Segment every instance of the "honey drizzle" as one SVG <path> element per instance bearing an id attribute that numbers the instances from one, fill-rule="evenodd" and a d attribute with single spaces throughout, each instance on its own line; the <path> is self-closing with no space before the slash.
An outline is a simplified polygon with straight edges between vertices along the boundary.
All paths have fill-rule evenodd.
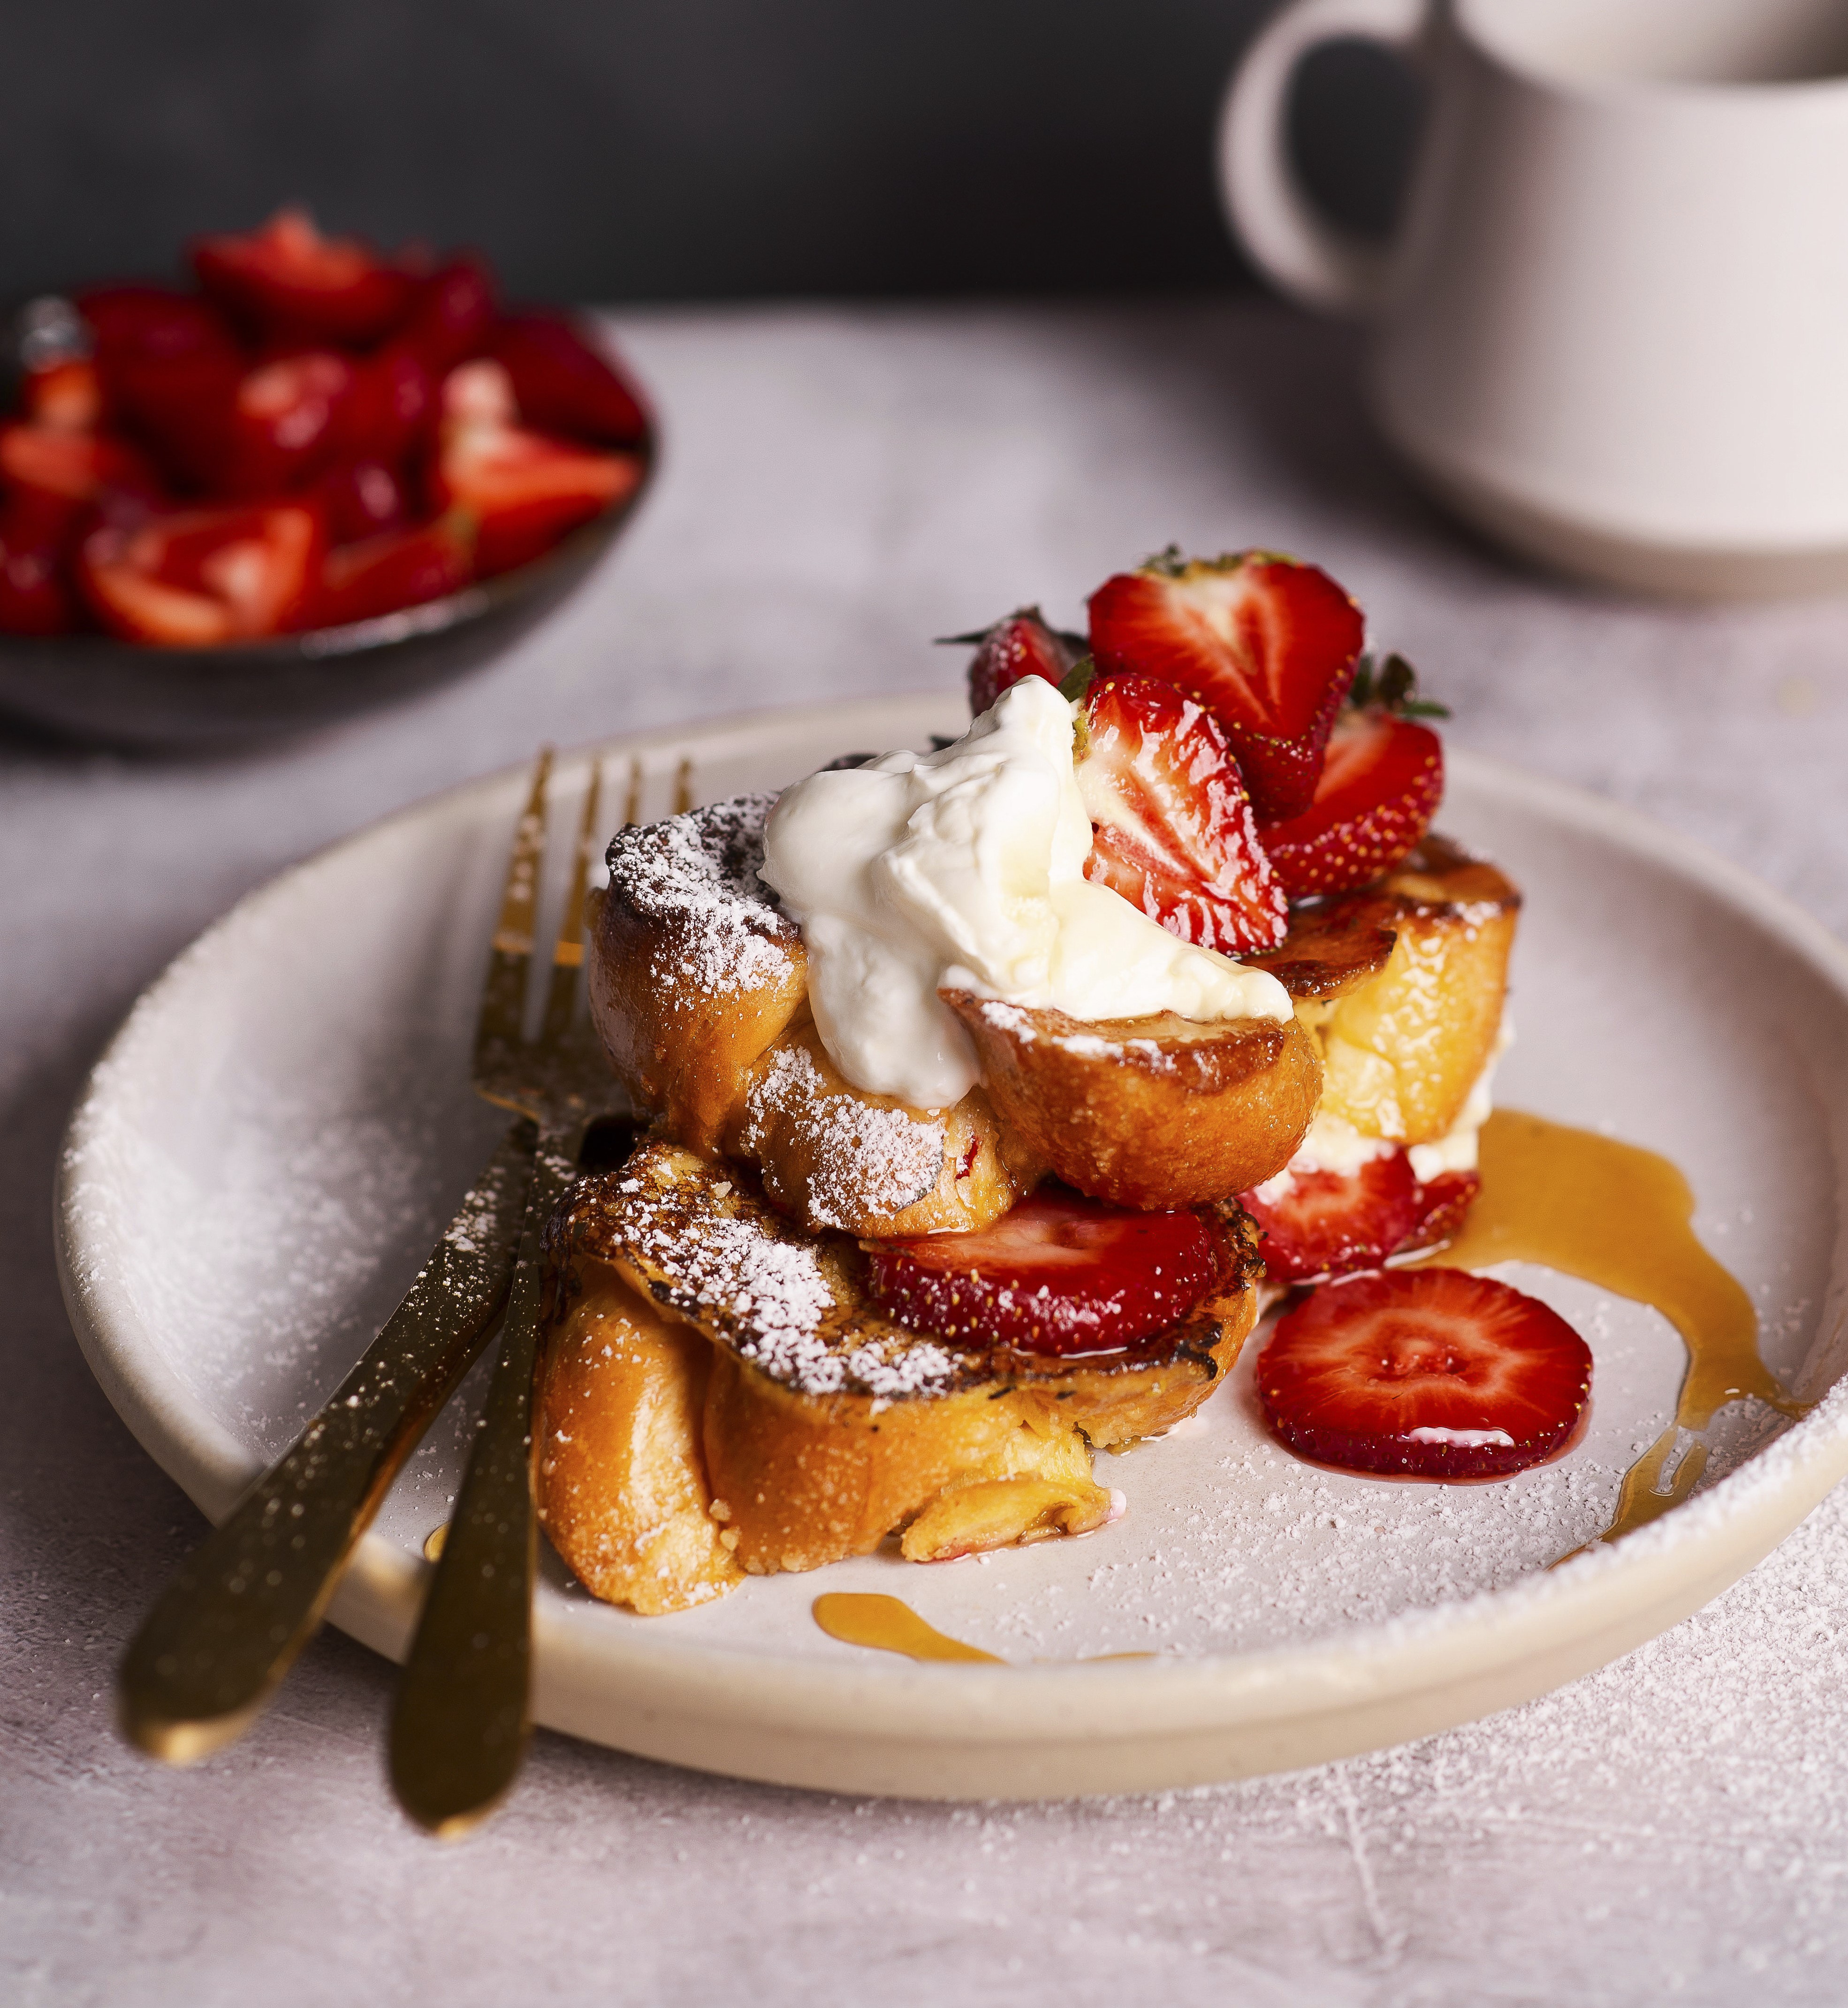
<path id="1" fill-rule="evenodd" d="M 973 1662 L 1007 1664 L 998 1656 L 939 1632 L 901 1600 L 884 1594 L 835 1593 L 818 1596 L 811 1609 L 815 1623 L 830 1636 L 843 1642 L 891 1652 L 920 1660 Z"/>
<path id="2" fill-rule="evenodd" d="M 1790 1397 L 1758 1353 L 1758 1317 L 1747 1292 L 1699 1242 L 1691 1227 L 1695 1197 L 1683 1173 L 1666 1158 L 1641 1147 L 1511 1109 L 1495 1111 L 1480 1135 L 1481 1193 L 1460 1236 L 1436 1256 L 1445 1265 L 1475 1269 L 1509 1260 L 1539 1264 L 1660 1310 L 1679 1332 L 1689 1356 L 1672 1423 L 1626 1472 L 1613 1518 L 1596 1540 L 1611 1543 L 1663 1515 L 1691 1493 L 1707 1463 L 1708 1445 L 1698 1440 L 1723 1406 L 1754 1397 L 1785 1416 L 1800 1417 L 1813 1405 Z"/>
<path id="3" fill-rule="evenodd" d="M 818 1596 L 811 1608 L 815 1623 L 830 1636 L 845 1643 L 889 1652 L 919 1660 L 973 1662 L 1005 1666 L 1012 1663 L 940 1632 L 901 1600 L 884 1594 L 836 1593 Z M 1154 1657 L 1150 1653 L 1131 1652 L 1094 1656 L 1079 1664 Z"/>

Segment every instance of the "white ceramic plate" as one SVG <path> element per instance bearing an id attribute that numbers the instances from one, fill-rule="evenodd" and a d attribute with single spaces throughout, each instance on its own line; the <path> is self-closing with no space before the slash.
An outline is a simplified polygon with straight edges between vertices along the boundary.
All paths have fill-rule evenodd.
<path id="1" fill-rule="evenodd" d="M 1610 804 L 1458 754 L 1441 826 L 1499 858 L 1526 889 L 1502 1101 L 1662 1150 L 1693 1179 L 1700 1232 L 1759 1304 L 1768 1362 L 1818 1409 L 1794 1426 L 1743 1406 L 1724 1412 L 1702 1490 L 1651 1528 L 1554 1571 L 1546 1566 L 1607 1522 L 1623 1469 L 1668 1423 L 1684 1356 L 1659 1314 L 1537 1269 L 1514 1274 L 1579 1325 L 1598 1356 L 1592 1426 L 1569 1458 L 1497 1486 L 1391 1484 L 1313 1469 L 1273 1445 L 1255 1419 L 1246 1360 L 1198 1418 L 1166 1441 L 1097 1462 L 1129 1511 L 1097 1535 L 930 1569 L 881 1557 L 749 1584 L 716 1606 L 645 1620 L 592 1602 L 551 1559 L 537 1617 L 536 1713 L 545 1723 L 663 1759 L 773 1780 L 851 1791 L 985 1798 L 1161 1788 L 1309 1764 L 1430 1732 L 1528 1698 L 1609 1660 L 1693 1610 L 1761 1557 L 1848 1469 L 1839 1162 L 1848 1134 L 1848 951 L 1747 875 Z M 514 770 L 446 794 L 343 842 L 253 894 L 175 961 L 136 1006 L 74 1113 L 57 1200 L 65 1292 L 78 1338 L 108 1395 L 152 1455 L 214 1517 L 287 1445 L 390 1310 L 502 1127 L 466 1090 L 467 1053 L 485 942 L 525 773 Z M 935 695 L 771 715 L 597 748 L 618 803 L 659 816 L 684 786 L 700 801 L 784 783 L 842 751 L 912 744 L 963 723 L 954 698 Z M 382 1652 L 402 1655 L 426 1570 L 420 1553 L 454 1489 L 466 1409 L 443 1418 L 389 1497 L 333 1605 L 334 1621 Z M 809 1615 L 820 1591 L 893 1592 L 941 1628 L 1015 1663 L 921 1665 L 828 1639 Z M 564 762 L 554 812 L 562 835 L 592 755 Z"/>

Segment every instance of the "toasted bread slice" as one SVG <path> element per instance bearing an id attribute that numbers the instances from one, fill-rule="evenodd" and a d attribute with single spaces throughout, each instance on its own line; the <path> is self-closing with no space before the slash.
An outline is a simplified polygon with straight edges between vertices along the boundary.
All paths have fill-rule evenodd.
<path id="1" fill-rule="evenodd" d="M 1298 1016 L 1320 1038 L 1326 1074 L 1321 1108 L 1364 1133 L 1412 1145 L 1436 1140 L 1450 1131 L 1496 1045 L 1521 895 L 1500 870 L 1440 836 L 1430 836 L 1376 887 L 1300 906 L 1284 944 L 1263 960 L 1297 999 Z M 1380 939 L 1390 928 L 1391 953 L 1375 968 Z"/>
<path id="2" fill-rule="evenodd" d="M 800 933 L 757 875 L 771 796 L 753 794 L 617 833 L 607 850 L 610 885 L 601 903 L 587 971 L 592 1016 L 614 1069 L 640 1108 L 660 1116 L 672 1134 L 698 1149 L 713 1151 L 739 1114 L 751 1068 L 807 1003 L 807 958 Z"/>
<path id="3" fill-rule="evenodd" d="M 1118 1204 L 1155 1210 L 1205 1203 L 1263 1183 L 1287 1164 L 1313 1119 L 1323 1084 L 1317 1045 L 1296 1023 L 1251 1020 L 1200 1023 L 1168 1014 L 1145 1019 L 1091 1022 L 952 990 L 941 993 L 971 1034 L 988 1094 L 1004 1124 L 1060 1178 L 1080 1191 Z"/>
<path id="4" fill-rule="evenodd" d="M 781 1034 L 751 1069 L 740 1116 L 726 1140 L 727 1152 L 756 1164 L 766 1193 L 783 1210 L 809 1228 L 886 1239 L 975 1231 L 1000 1218 L 1038 1182 L 1043 1169 L 997 1120 L 987 1094 L 978 1087 L 949 1110 L 920 1112 L 893 1098 L 870 1094 L 850 1087 L 834 1067 L 811 1019 L 803 1017 Z"/>
<path id="5" fill-rule="evenodd" d="M 595 1596 L 650 1616 L 684 1608 L 724 1595 L 742 1576 L 710 1514 L 701 1443 L 712 1348 L 680 1321 L 663 1316 L 613 1275 L 588 1278 L 564 1326 L 553 1336 L 546 1362 L 539 1420 L 539 1509 L 541 1522 L 559 1551 Z"/>
<path id="6" fill-rule="evenodd" d="M 625 1317 L 638 1334 L 659 1333 L 663 1315 L 699 1333 L 712 1349 L 698 1455 L 680 1432 L 674 1451 L 684 1483 L 703 1491 L 723 1547 L 746 1573 L 814 1568 L 871 1549 L 898 1529 L 908 1558 L 928 1560 L 1102 1524 L 1109 1498 L 1090 1476 L 1090 1450 L 1161 1434 L 1198 1408 L 1232 1363 L 1256 1317 L 1257 1262 L 1248 1224 L 1235 1208 L 1216 1214 L 1225 1236 L 1227 1271 L 1216 1289 L 1169 1331 L 1120 1352 L 1062 1357 L 953 1345 L 914 1333 L 880 1315 L 865 1296 L 859 1248 L 845 1236 L 811 1235 L 783 1218 L 747 1184 L 750 1175 L 658 1139 L 641 1145 L 620 1171 L 584 1181 L 554 1232 L 561 1309 L 548 1352 L 542 1398 L 541 1508 L 567 1561 L 609 1547 L 638 1549 L 618 1459 L 601 1504 L 553 1440 L 557 1428 L 603 1431 L 622 1441 L 637 1402 L 638 1344 L 592 1329 Z M 692 1545 L 693 1592 L 706 1584 L 710 1558 Z M 694 1399 L 690 1370 L 683 1370 L 675 1402 Z"/>

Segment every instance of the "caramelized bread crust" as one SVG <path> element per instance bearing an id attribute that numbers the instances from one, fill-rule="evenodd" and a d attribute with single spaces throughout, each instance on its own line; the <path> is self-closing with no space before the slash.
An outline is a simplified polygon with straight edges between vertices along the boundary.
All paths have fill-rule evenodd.
<path id="1" fill-rule="evenodd" d="M 1054 1010 L 1023 1007 L 956 990 L 940 993 L 971 1034 L 989 1095 L 1001 1119 L 1055 1174 L 1079 1190 L 1114 1204 L 1158 1210 L 1207 1202 L 1263 1183 L 1289 1161 L 1313 1119 L 1322 1090 L 1322 1066 L 1316 1045 L 1297 1023 L 1246 1020 L 1206 1024 L 1168 1014 L 1139 1020 L 1084 1022 Z"/>
<path id="2" fill-rule="evenodd" d="M 1132 1349 L 1068 1358 L 960 1346 L 913 1333 L 880 1314 L 864 1295 L 860 1250 L 843 1236 L 814 1236 L 786 1222 L 735 1172 L 658 1139 L 642 1144 L 621 1171 L 584 1181 L 553 1232 L 562 1308 L 542 1374 L 539 1479 L 544 1522 L 574 1568 L 579 1554 L 623 1558 L 604 1578 L 619 1592 L 645 1579 L 659 1609 L 677 1607 L 661 1571 L 672 1545 L 627 1499 L 619 1458 L 606 1465 L 554 1441 L 559 1430 L 623 1446 L 635 1441 L 631 1419 L 648 1398 L 683 1418 L 696 1401 L 703 1407 L 698 1444 L 678 1425 L 663 1439 L 675 1475 L 653 1472 L 652 1497 L 702 1497 L 723 1551 L 746 1574 L 811 1568 L 871 1550 L 898 1529 L 908 1558 L 928 1560 L 1102 1524 L 1109 1499 L 1090 1477 L 1090 1451 L 1164 1431 L 1196 1410 L 1232 1363 L 1256 1317 L 1258 1264 L 1248 1223 L 1233 1209 L 1221 1214 L 1228 1264 L 1220 1287 L 1177 1327 Z M 691 1542 L 685 1603 L 723 1586 L 709 1551 Z M 709 1349 L 703 1394 L 690 1355 L 671 1353 L 660 1337 L 677 1322 Z"/>
<path id="3" fill-rule="evenodd" d="M 1326 1076 L 1321 1107 L 1362 1132 L 1409 1144 L 1434 1141 L 1450 1130 L 1496 1046 L 1521 897 L 1499 869 L 1441 837 L 1429 836 L 1383 882 L 1383 894 L 1393 903 L 1394 948 L 1382 968 L 1357 985 L 1299 995 L 1298 1013 L 1320 1039 Z M 1371 892 L 1322 902 L 1324 909 L 1338 909 L 1345 897 L 1371 917 Z M 1339 933 L 1339 916 L 1323 913 L 1310 924 Z M 1291 955 L 1295 924 L 1277 955 Z"/>
<path id="4" fill-rule="evenodd" d="M 675 1136 L 699 1150 L 714 1151 L 739 1112 L 751 1068 L 807 1003 L 807 963 L 801 935 L 755 874 L 762 856 L 762 826 L 774 797 L 744 796 L 656 823 L 622 829 L 608 847 L 610 885 L 601 903 L 586 971 L 592 1016 L 614 1069 L 639 1108 L 656 1113 Z"/>
<path id="5" fill-rule="evenodd" d="M 767 1193 L 787 1214 L 811 1229 L 885 1239 L 975 1231 L 1002 1218 L 1038 1183 L 1043 1169 L 997 1119 L 987 1094 L 977 1087 L 951 1109 L 921 1112 L 894 1098 L 874 1095 L 850 1087 L 833 1066 L 812 1020 L 804 1016 L 780 1035 L 751 1069 L 740 1113 L 725 1140 L 727 1153 L 755 1164 Z"/>

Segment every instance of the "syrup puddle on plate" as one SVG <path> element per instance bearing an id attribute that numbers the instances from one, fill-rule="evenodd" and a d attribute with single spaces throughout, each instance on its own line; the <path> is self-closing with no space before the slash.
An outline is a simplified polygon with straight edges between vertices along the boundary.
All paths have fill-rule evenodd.
<path id="1" fill-rule="evenodd" d="M 811 1608 L 814 1621 L 823 1632 L 842 1642 L 889 1652 L 921 1661 L 973 1662 L 1005 1666 L 1012 1663 L 939 1632 L 901 1600 L 885 1594 L 835 1593 L 817 1597 Z M 1103 1661 L 1151 1658 L 1157 1656 L 1143 1652 L 1094 1656 L 1087 1660 L 1055 1663 L 1097 1663 Z"/>
<path id="2" fill-rule="evenodd" d="M 1800 1418 L 1813 1406 L 1789 1395 L 1758 1355 L 1757 1314 L 1743 1285 L 1702 1246 L 1691 1228 L 1695 1197 L 1682 1172 L 1654 1151 L 1518 1111 L 1495 1110 L 1479 1135 L 1481 1190 L 1461 1235 L 1430 1258 L 1444 1266 L 1476 1269 L 1516 1260 L 1546 1267 L 1660 1310 L 1680 1335 L 1689 1356 L 1670 1426 L 1626 1471 L 1613 1520 L 1589 1546 L 1615 1541 L 1664 1515 L 1692 1492 L 1708 1462 L 1704 1434 L 1723 1407 L 1754 1398 L 1786 1417 Z M 938 1632 L 899 1599 L 885 1595 L 834 1593 L 816 1599 L 812 1614 L 822 1631 L 842 1642 L 928 1660 L 1011 1663 Z"/>
<path id="3" fill-rule="evenodd" d="M 1477 1269 L 1511 1260 L 1541 1264 L 1660 1310 L 1680 1335 L 1689 1356 L 1671 1426 L 1626 1472 L 1613 1519 L 1595 1540 L 1610 1543 L 1661 1516 L 1691 1494 L 1706 1465 L 1708 1446 L 1701 1439 L 1721 1408 L 1750 1397 L 1794 1419 L 1814 1405 L 1791 1398 L 1759 1357 L 1757 1314 L 1744 1289 L 1701 1244 L 1691 1227 L 1695 1197 L 1681 1171 L 1656 1152 L 1518 1111 L 1494 1111 L 1480 1135 L 1481 1192 L 1459 1236 L 1433 1258 L 1446 1266 Z"/>

